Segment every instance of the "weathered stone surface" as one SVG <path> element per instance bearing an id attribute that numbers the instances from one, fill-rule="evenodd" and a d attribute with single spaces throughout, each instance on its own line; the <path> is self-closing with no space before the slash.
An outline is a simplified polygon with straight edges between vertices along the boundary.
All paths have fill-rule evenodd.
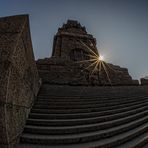
<path id="1" fill-rule="evenodd" d="M 18 16 L 14 16 L 10 17 L 0 18 L 0 118 L 0 142 L 1 148 L 6 147 L 13 147 L 18 140 L 20 135 L 21 134 L 27 117 L 31 106 L 38 92 L 39 88 L 39 77 L 34 58 L 32 46 L 30 34 L 29 24 L 29 20 L 27 15 L 20 15 Z"/>
<path id="2" fill-rule="evenodd" d="M 127 69 L 102 61 L 98 64 L 94 64 L 90 66 L 93 62 L 97 62 L 99 55 L 96 45 L 96 39 L 91 35 L 87 33 L 85 27 L 83 27 L 76 21 L 68 20 L 66 24 L 65 24 L 60 28 L 59 28 L 57 33 L 54 38 L 53 47 L 53 51 L 52 56 L 51 58 L 41 59 L 37 61 L 38 70 L 43 82 L 45 82 L 53 84 L 57 84 L 80 85 L 139 85 L 138 81 L 134 81 L 129 74 Z"/>
<path id="3" fill-rule="evenodd" d="M 141 78 L 140 81 L 141 81 L 141 85 L 148 85 L 148 77 L 144 77 L 146 78 Z"/>
<path id="4" fill-rule="evenodd" d="M 66 25 L 65 23 L 61 29 L 60 27 L 57 33 L 54 38 L 53 47 L 53 51 L 52 56 L 57 58 L 61 58 L 71 60 L 73 61 L 90 59 L 89 54 L 90 56 L 90 52 L 88 48 L 86 48 L 86 44 L 90 49 L 91 47 L 92 52 L 95 52 L 97 55 L 98 53 L 96 46 L 96 39 L 91 35 L 86 33 L 85 27 L 83 27 L 76 21 L 68 20 Z"/>
<path id="5" fill-rule="evenodd" d="M 26 125 L 21 137 L 20 142 L 19 148 L 35 148 L 39 147 L 48 148 L 50 147 L 55 148 L 97 148 L 106 148 L 111 146 L 112 148 L 116 147 L 133 148 L 136 144 L 141 142 L 148 134 L 148 90 L 147 92 L 148 86 L 125 86 L 112 87 L 84 86 L 52 85 L 43 83 L 39 93 L 38 98 L 35 103 L 32 109 Z"/>
<path id="6" fill-rule="evenodd" d="M 137 80 L 133 80 L 133 85 L 139 85 L 139 81 Z"/>

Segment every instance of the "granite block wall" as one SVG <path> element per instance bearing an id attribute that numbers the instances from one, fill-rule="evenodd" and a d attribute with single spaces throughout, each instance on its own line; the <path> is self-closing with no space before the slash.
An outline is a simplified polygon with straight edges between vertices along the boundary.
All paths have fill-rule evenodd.
<path id="1" fill-rule="evenodd" d="M 29 20 L 28 15 L 19 15 L 15 16 L 0 18 L 0 148 L 15 147 L 15 145 L 19 139 L 19 137 L 22 132 L 25 122 L 31 107 L 37 95 L 40 86 L 38 73 L 34 57 L 31 39 L 29 25 Z"/>

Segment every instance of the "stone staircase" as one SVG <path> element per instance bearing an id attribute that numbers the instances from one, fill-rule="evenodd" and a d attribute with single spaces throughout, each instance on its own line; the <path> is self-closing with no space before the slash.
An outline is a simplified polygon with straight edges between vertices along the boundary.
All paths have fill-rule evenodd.
<path id="1" fill-rule="evenodd" d="M 19 148 L 75 148 L 112 148 L 116 147 L 127 148 L 135 148 L 148 147 L 148 87 L 144 86 L 114 87 L 101 87 L 67 86 L 63 86 L 43 84 L 37 99 L 34 104 L 21 137 L 20 141 Z"/>

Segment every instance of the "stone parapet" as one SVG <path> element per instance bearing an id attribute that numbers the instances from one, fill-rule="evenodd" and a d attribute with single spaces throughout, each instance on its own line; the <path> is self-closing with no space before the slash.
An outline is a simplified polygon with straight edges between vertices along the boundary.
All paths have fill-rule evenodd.
<path id="1" fill-rule="evenodd" d="M 15 147 L 16 142 L 18 141 L 24 127 L 25 122 L 31 107 L 37 95 L 40 86 L 39 82 L 39 78 L 34 57 L 33 52 L 30 34 L 29 24 L 29 20 L 28 15 L 18 15 L 20 16 L 15 16 L 0 18 L 0 147 L 3 148 L 11 147 Z"/>
<path id="2" fill-rule="evenodd" d="M 132 80 L 132 77 L 129 75 L 128 70 L 129 69 L 123 68 L 122 68 L 118 66 L 104 62 L 104 65 L 108 64 L 107 65 L 109 66 L 105 66 L 105 70 L 102 66 L 101 70 L 98 69 L 98 70 L 93 73 L 92 74 L 93 69 L 85 69 L 92 63 L 79 63 L 66 60 L 58 58 L 59 59 L 53 58 L 47 58 L 41 60 L 41 59 L 36 62 L 37 64 L 38 70 L 41 78 L 44 83 L 57 84 L 62 85 L 60 84 L 73 85 L 97 85 L 101 86 L 110 85 L 114 86 L 121 85 L 139 85 L 138 80 Z"/>

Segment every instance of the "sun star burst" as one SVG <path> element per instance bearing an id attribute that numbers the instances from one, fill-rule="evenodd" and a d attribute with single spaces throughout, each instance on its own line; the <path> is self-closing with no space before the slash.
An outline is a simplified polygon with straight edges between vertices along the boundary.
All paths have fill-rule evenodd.
<path id="1" fill-rule="evenodd" d="M 104 61 L 104 57 L 103 55 L 99 55 L 93 51 L 90 47 L 83 42 L 81 41 L 79 41 L 82 45 L 86 47 L 89 52 L 89 54 L 87 55 L 90 59 L 87 60 L 77 61 L 77 63 L 86 63 L 90 64 L 84 69 L 89 69 L 91 70 L 90 74 L 90 78 L 95 72 L 99 72 L 98 73 L 99 76 L 100 74 L 103 69 L 105 73 L 108 81 L 112 87 L 111 79 L 110 78 L 108 69 L 109 69 L 113 70 L 109 64 Z"/>

